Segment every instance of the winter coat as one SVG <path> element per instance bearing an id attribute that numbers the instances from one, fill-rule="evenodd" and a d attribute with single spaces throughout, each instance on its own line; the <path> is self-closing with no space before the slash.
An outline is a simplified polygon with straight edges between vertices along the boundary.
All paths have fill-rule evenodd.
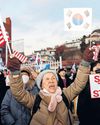
<path id="1" fill-rule="evenodd" d="M 42 99 L 40 103 L 40 107 L 38 111 L 33 115 L 30 125 L 54 125 L 56 119 L 60 121 L 61 125 L 70 125 L 68 114 L 68 109 L 65 104 L 63 100 L 59 103 L 57 105 L 56 109 L 52 112 L 48 111 L 48 106 L 50 102 L 50 97 L 42 95 L 41 91 L 39 94 L 40 95 Z M 63 91 L 69 102 L 69 103 L 82 91 L 85 86 L 88 79 L 88 76 L 90 71 L 89 67 L 85 67 L 81 65 L 80 64 L 79 69 L 75 80 L 69 87 L 65 88 L 64 89 Z M 27 107 L 31 109 L 33 107 L 35 99 L 36 96 L 34 96 L 27 92 L 23 91 L 23 86 L 21 78 L 21 75 L 17 75 L 15 78 L 14 75 L 11 75 L 10 79 L 11 81 L 11 88 L 12 92 L 15 97 L 19 102 L 24 104 Z M 73 123 L 72 116 L 70 113 L 71 119 L 71 120 Z"/>
<path id="2" fill-rule="evenodd" d="M 31 115 L 31 110 L 24 106 L 16 100 L 12 94 L 11 90 L 9 89 L 6 93 L 6 94 L 2 102 L 1 109 L 1 120 L 3 125 L 27 125 L 30 119 Z M 37 94 L 38 92 L 37 86 L 33 86 L 35 87 L 29 88 L 30 87 L 26 88 L 28 92 L 32 94 L 33 96 L 33 94 Z"/>
<path id="3" fill-rule="evenodd" d="M 78 99 L 77 112 L 79 118 L 80 124 L 81 125 L 100 125 L 100 98 L 99 98 L 92 99 L 91 97 L 90 90 L 90 86 L 89 81 L 88 81 L 86 86 L 82 92 L 80 94 Z"/>
<path id="4" fill-rule="evenodd" d="M 0 107 L 1 109 L 1 104 L 6 92 L 8 88 L 7 88 L 4 75 L 2 71 L 0 71 L 1 75 L 0 73 Z"/>

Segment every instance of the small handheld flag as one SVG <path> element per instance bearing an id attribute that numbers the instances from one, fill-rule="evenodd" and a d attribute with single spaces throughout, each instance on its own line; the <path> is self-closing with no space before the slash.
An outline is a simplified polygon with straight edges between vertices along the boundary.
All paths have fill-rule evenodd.
<path id="1" fill-rule="evenodd" d="M 29 59 L 27 57 L 20 53 L 14 50 L 13 55 L 13 56 L 17 58 L 23 63 L 24 63 Z"/>
<path id="2" fill-rule="evenodd" d="M 6 42 L 10 55 L 12 54 L 11 51 L 11 49 L 8 41 L 8 37 L 4 26 L 0 15 L 0 24 L 2 31 L 3 37 Z"/>
<path id="3" fill-rule="evenodd" d="M 2 47 L 6 42 L 3 35 L 2 30 L 0 27 L 0 47 Z M 10 38 L 7 32 L 6 33 L 8 41 L 10 40 Z"/>

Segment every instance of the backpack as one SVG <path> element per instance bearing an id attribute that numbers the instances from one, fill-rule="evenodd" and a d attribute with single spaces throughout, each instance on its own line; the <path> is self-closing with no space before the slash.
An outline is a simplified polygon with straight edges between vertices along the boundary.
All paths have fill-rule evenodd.
<path id="1" fill-rule="evenodd" d="M 40 98 L 39 94 L 37 94 L 36 97 L 32 111 L 32 115 L 29 121 L 29 124 L 27 125 L 30 125 L 31 120 L 33 116 L 37 111 L 39 109 L 40 109 L 41 96 Z M 70 108 L 70 104 L 69 104 L 68 100 L 63 92 L 62 93 L 62 98 L 65 104 L 68 109 L 68 116 L 70 121 L 70 125 L 72 125 L 72 124 L 69 112 Z"/>

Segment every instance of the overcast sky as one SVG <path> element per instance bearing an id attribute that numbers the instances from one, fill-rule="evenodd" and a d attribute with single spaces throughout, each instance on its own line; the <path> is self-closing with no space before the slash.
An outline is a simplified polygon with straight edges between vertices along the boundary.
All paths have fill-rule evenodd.
<path id="1" fill-rule="evenodd" d="M 87 31 L 78 32 L 72 31 L 74 32 L 69 32 L 64 30 L 64 8 L 92 8 L 93 12 L 93 21 L 92 30 L 97 29 L 95 28 L 100 28 L 100 8 L 99 1 L 97 0 L 83 0 L 85 1 L 79 0 L 0 0 L 0 11 L 3 21 L 4 21 L 6 17 L 10 17 L 12 22 L 12 39 L 13 41 L 16 40 L 24 39 L 25 45 L 25 52 L 30 53 L 33 51 L 31 50 L 37 50 L 42 49 L 48 47 L 54 47 L 55 45 L 59 45 L 65 42 L 66 41 L 71 40 L 82 37 L 82 36 L 90 33 L 92 31 L 87 32 Z"/>

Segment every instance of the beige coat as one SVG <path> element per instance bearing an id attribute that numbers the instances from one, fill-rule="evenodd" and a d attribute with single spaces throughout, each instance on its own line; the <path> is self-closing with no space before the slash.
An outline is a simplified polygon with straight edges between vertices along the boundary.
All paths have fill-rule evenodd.
<path id="1" fill-rule="evenodd" d="M 40 108 L 34 115 L 31 121 L 30 125 L 54 125 L 56 118 L 61 124 L 58 125 L 70 125 L 68 114 L 68 109 L 66 107 L 64 102 L 62 101 L 58 104 L 54 112 L 52 112 L 52 113 L 48 111 L 48 105 L 50 101 L 50 98 L 43 95 L 41 94 L 43 93 L 39 93 L 42 99 L 40 104 Z M 66 97 L 68 98 L 69 102 L 73 100 L 83 89 L 85 86 L 88 79 L 88 77 L 90 70 L 88 67 L 80 66 L 79 67 L 76 79 L 75 80 L 69 87 L 64 89 L 63 91 Z M 32 108 L 34 103 L 35 98 L 36 97 L 32 95 L 28 92 L 24 90 L 23 91 L 23 86 L 21 78 L 21 75 L 20 75 L 16 77 L 15 78 L 12 74 L 10 78 L 11 84 L 10 83 L 11 87 L 11 90 L 16 99 L 27 107 L 30 108 Z"/>

